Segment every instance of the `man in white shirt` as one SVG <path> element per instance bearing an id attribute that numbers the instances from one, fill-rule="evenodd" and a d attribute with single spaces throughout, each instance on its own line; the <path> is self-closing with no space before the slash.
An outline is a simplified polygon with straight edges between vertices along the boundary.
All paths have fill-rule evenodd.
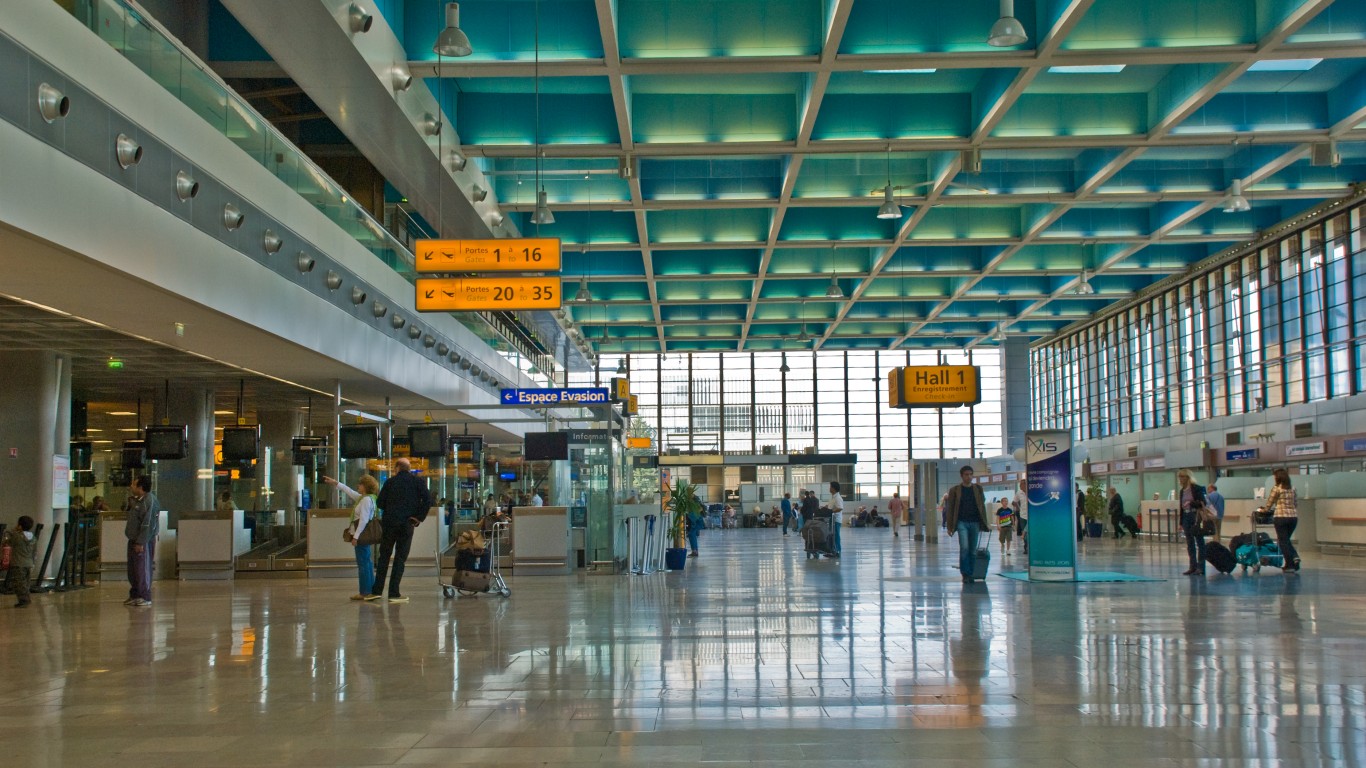
<path id="1" fill-rule="evenodd" d="M 1028 555 L 1028 537 L 1026 533 L 1028 524 L 1028 504 L 1026 480 L 1022 477 L 1019 482 L 1018 487 L 1013 499 L 1013 505 L 1019 518 L 1018 533 L 1023 545 L 1023 552 Z"/>
<path id="2" fill-rule="evenodd" d="M 827 506 L 831 511 L 831 523 L 833 530 L 833 550 L 838 556 L 841 552 L 840 530 L 842 525 L 843 502 L 840 492 L 841 488 L 840 483 L 832 481 L 829 486 L 831 497 Z"/>
<path id="3" fill-rule="evenodd" d="M 534 491 L 531 500 L 530 506 L 536 507 L 540 507 L 544 506 L 544 501 L 538 491 Z"/>

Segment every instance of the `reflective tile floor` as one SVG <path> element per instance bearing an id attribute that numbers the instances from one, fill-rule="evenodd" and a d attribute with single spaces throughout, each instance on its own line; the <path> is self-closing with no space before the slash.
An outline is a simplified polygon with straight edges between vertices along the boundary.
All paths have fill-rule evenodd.
<path id="1" fill-rule="evenodd" d="M 967 767 L 1361 766 L 1366 758 L 1366 563 L 1307 555 L 1303 574 L 1185 578 L 1183 545 L 1102 541 L 1086 544 L 1084 567 L 1165 577 L 1161 582 L 1036 586 L 996 577 L 968 588 L 952 570 L 957 544 L 919 545 L 881 530 L 847 530 L 843 562 L 806 562 L 798 538 L 769 530 L 708 532 L 684 574 L 510 578 L 513 596 L 445 600 L 429 577 L 405 581 L 411 604 L 354 604 L 352 580 L 157 583 L 152 608 L 124 608 L 125 588 L 117 582 L 75 593 L 39 595 L 29 609 L 0 608 L 0 764 L 7 766 L 192 766 L 471 765 L 666 768 L 707 764 L 826 768 L 833 765 Z"/>

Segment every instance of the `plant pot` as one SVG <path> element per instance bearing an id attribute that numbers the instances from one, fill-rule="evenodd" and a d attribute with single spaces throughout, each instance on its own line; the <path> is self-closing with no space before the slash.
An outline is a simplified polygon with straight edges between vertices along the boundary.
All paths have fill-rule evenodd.
<path id="1" fill-rule="evenodd" d="M 665 565 L 667 569 L 675 571 L 683 571 L 687 563 L 688 551 L 686 548 L 667 548 L 665 551 Z"/>
<path id="2" fill-rule="evenodd" d="M 1088 522 L 1086 527 L 1087 529 L 1087 535 L 1092 538 L 1100 538 L 1103 534 L 1103 526 L 1101 522 Z"/>

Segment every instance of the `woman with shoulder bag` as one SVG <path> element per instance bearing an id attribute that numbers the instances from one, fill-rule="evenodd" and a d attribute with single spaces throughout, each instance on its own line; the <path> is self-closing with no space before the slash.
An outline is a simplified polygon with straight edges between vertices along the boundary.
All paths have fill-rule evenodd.
<path id="1" fill-rule="evenodd" d="M 1180 513 L 1180 524 L 1186 537 L 1189 562 L 1189 568 L 1181 575 L 1205 575 L 1204 549 L 1205 545 L 1205 535 L 1202 529 L 1200 517 L 1201 510 L 1205 507 L 1206 495 L 1204 487 L 1193 482 L 1191 473 L 1187 470 L 1183 469 L 1178 472 Z"/>
<path id="2" fill-rule="evenodd" d="M 367 528 L 373 521 L 378 529 L 376 499 L 379 489 L 379 483 L 373 476 L 366 474 L 361 477 L 358 482 L 360 493 L 330 477 L 323 477 L 325 482 L 336 487 L 351 500 L 355 502 L 350 525 L 342 537 L 353 545 L 358 568 L 359 592 L 349 599 L 358 600 L 378 599 L 377 595 L 372 596 L 375 574 L 370 542 L 366 534 Z"/>
<path id="3" fill-rule="evenodd" d="M 1274 486 L 1267 500 L 1266 507 L 1273 512 L 1272 522 L 1276 532 L 1278 546 L 1284 559 L 1284 572 L 1298 572 L 1301 568 L 1300 559 L 1291 539 L 1298 522 L 1297 499 L 1296 493 L 1291 484 L 1288 472 L 1284 467 L 1273 471 Z"/>

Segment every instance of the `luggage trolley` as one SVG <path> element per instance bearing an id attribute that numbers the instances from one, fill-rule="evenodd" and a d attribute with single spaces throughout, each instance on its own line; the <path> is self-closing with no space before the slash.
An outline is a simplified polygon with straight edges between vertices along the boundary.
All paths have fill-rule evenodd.
<path id="1" fill-rule="evenodd" d="M 438 583 L 445 598 L 452 598 L 458 591 L 461 595 L 472 596 L 480 593 L 499 594 L 504 597 L 510 597 L 511 591 L 501 573 L 500 555 L 508 540 L 510 529 L 510 521 L 502 520 L 493 522 L 486 540 L 486 547 L 482 550 L 457 550 L 456 561 L 450 581 L 446 581 L 440 568 L 438 568 Z"/>
<path id="2" fill-rule="evenodd" d="M 1285 563 L 1283 554 L 1272 536 L 1259 530 L 1259 528 L 1274 528 L 1273 511 L 1267 507 L 1258 507 L 1251 516 L 1251 531 L 1247 534 L 1241 534 L 1230 540 L 1230 548 L 1234 554 L 1237 564 L 1241 566 L 1244 573 L 1250 568 L 1257 574 L 1264 565 L 1284 569 Z"/>

